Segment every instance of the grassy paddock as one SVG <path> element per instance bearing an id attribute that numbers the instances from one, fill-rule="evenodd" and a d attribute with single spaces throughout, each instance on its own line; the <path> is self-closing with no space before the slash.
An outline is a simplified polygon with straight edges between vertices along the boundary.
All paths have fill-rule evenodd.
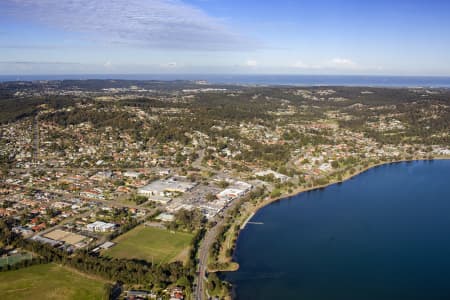
<path id="1" fill-rule="evenodd" d="M 87 300 L 102 299 L 104 282 L 94 279 L 86 277 L 79 273 L 55 264 L 47 264 L 43 265 L 37 265 L 12 271 L 0 272 L 0 299 L 7 300 L 13 299 L 18 300 L 24 299 L 43 300 L 51 299 L 66 300 L 76 300 L 80 299 Z"/>
<path id="2" fill-rule="evenodd" d="M 184 261 L 186 257 L 193 235 L 189 233 L 179 232 L 171 232 L 167 230 L 158 228 L 148 227 L 141 225 L 115 239 L 114 242 L 118 244 L 102 253 L 103 255 L 116 258 L 141 259 L 151 262 L 158 263 L 165 263 L 173 261 Z"/>

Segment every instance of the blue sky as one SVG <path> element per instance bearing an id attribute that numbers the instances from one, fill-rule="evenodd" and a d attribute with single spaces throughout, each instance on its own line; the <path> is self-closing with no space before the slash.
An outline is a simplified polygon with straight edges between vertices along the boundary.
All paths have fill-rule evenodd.
<path id="1" fill-rule="evenodd" d="M 148 73 L 199 73 L 304 74 L 439 75 L 450 76 L 450 1 L 438 0 L 379 0 L 375 1 L 347 0 L 291 0 L 184 0 L 0 0 L 0 74 L 97 74 Z"/>

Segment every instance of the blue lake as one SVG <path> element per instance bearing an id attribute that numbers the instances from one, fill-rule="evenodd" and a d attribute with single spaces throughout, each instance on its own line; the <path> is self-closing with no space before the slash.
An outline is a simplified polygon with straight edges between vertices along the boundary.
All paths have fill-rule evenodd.
<path id="1" fill-rule="evenodd" d="M 423 161 L 386 165 L 372 169 L 342 184 L 331 186 L 325 189 L 301 194 L 272 204 L 262 209 L 251 219 L 264 225 L 249 224 L 240 234 L 234 259 L 240 264 L 240 269 L 236 272 L 222 274 L 234 287 L 236 299 L 307 299 L 315 300 L 349 299 L 450 299 L 450 160 L 440 161 Z"/>

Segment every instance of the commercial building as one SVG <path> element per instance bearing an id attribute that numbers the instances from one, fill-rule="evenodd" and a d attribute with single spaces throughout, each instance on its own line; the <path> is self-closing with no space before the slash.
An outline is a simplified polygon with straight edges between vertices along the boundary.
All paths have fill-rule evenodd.
<path id="1" fill-rule="evenodd" d="M 96 221 L 96 222 L 89 224 L 86 226 L 88 231 L 95 232 L 107 232 L 114 231 L 116 228 L 116 224 L 103 222 L 101 221 Z"/>
<path id="2" fill-rule="evenodd" d="M 231 188 L 227 188 L 216 195 L 216 197 L 220 200 L 231 201 L 235 199 L 244 195 L 245 193 L 245 191 L 240 189 Z"/>
<path id="3" fill-rule="evenodd" d="M 190 191 L 198 184 L 193 182 L 188 181 L 183 178 L 172 177 L 166 180 L 158 180 L 138 189 L 138 194 L 149 197 L 152 196 L 161 196 L 165 197 L 174 193 L 184 193 Z"/>

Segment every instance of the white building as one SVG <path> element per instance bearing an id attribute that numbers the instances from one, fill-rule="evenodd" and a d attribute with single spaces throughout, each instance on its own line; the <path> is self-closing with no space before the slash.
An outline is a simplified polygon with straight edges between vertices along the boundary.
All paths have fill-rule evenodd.
<path id="1" fill-rule="evenodd" d="M 166 213 L 162 213 L 155 218 L 158 220 L 160 220 L 164 222 L 171 222 L 175 219 L 174 215 Z"/>
<path id="2" fill-rule="evenodd" d="M 240 189 L 231 188 L 227 188 L 216 195 L 216 197 L 220 200 L 231 201 L 235 199 L 244 195 L 245 193 L 245 191 Z"/>
<path id="3" fill-rule="evenodd" d="M 93 223 L 87 225 L 87 230 L 93 232 L 107 232 L 114 231 L 116 227 L 116 224 L 103 222 L 101 221 L 97 221 Z"/>
<path id="4" fill-rule="evenodd" d="M 330 163 L 324 163 L 320 165 L 319 168 L 320 171 L 325 172 L 332 170 L 332 167 Z"/>
<path id="5" fill-rule="evenodd" d="M 243 190 L 246 193 L 252 189 L 253 188 L 252 184 L 246 183 L 248 182 L 238 181 L 233 181 L 229 187 L 230 188 L 234 188 Z"/>
<path id="6" fill-rule="evenodd" d="M 131 171 L 127 171 L 124 173 L 124 177 L 136 179 L 141 175 L 139 172 Z"/>

